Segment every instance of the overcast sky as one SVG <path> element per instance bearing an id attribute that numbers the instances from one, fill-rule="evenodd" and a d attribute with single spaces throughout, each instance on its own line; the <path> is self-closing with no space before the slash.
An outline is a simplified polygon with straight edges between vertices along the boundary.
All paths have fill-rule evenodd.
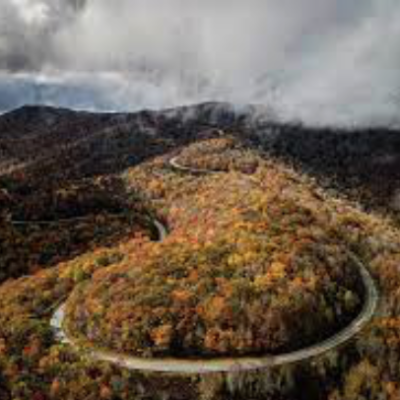
<path id="1" fill-rule="evenodd" d="M 398 123 L 400 48 L 400 1 L 394 0 L 119 0 L 0 0 L 0 111 L 28 103 L 42 103 L 98 110 L 136 110 L 142 108 L 158 108 L 209 100 L 223 100 L 238 104 L 257 103 L 274 107 L 283 119 L 301 119 L 311 123 Z"/>

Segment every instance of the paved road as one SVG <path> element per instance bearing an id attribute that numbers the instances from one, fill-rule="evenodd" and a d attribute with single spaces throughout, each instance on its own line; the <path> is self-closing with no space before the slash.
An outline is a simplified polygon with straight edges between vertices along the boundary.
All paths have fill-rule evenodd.
<path id="1" fill-rule="evenodd" d="M 200 175 L 216 173 L 220 172 L 221 171 L 214 170 L 202 169 L 198 169 L 184 166 L 179 163 L 178 160 L 179 157 L 174 157 L 169 160 L 169 162 L 170 166 L 174 169 L 180 172 L 188 173 L 194 175 Z"/>
<path id="2" fill-rule="evenodd" d="M 153 220 L 153 222 L 158 231 L 158 237 L 157 241 L 160 242 L 164 240 L 167 236 L 168 235 L 168 231 L 165 225 L 161 223 L 161 222 L 157 220 Z"/>

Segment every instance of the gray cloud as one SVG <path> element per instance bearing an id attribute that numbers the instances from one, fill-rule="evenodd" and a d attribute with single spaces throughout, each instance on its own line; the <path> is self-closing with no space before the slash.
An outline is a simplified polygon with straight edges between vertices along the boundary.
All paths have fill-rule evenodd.
<path id="1" fill-rule="evenodd" d="M 207 100 L 222 100 L 242 104 L 249 103 L 272 104 L 285 119 L 299 118 L 311 123 L 397 123 L 398 106 L 396 100 L 400 82 L 396 72 L 399 66 L 400 32 L 400 4 L 394 0 L 311 0 L 246 0 L 205 0 L 199 1 L 175 0 L 92 0 L 85 3 L 79 0 L 0 0 L 0 87 L 0 107 L 7 108 L 20 103 L 38 101 L 81 108 L 110 109 L 136 109 L 144 107 L 162 107 Z"/>
<path id="2" fill-rule="evenodd" d="M 39 70 L 46 66 L 55 63 L 55 46 L 54 39 L 59 31 L 72 22 L 73 18 L 84 7 L 84 3 L 80 0 L 0 0 L 0 68 L 11 71 L 30 70 Z"/>

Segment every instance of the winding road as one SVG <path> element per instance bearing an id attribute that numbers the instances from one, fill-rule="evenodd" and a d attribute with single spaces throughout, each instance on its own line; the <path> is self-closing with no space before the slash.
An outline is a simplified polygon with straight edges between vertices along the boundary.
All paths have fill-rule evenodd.
<path id="1" fill-rule="evenodd" d="M 183 374 L 203 374 L 219 372 L 232 372 L 257 370 L 296 363 L 322 355 L 347 343 L 364 328 L 374 315 L 379 301 L 378 291 L 372 278 L 366 267 L 354 256 L 352 257 L 359 269 L 365 289 L 365 302 L 361 312 L 348 326 L 333 336 L 317 344 L 292 352 L 279 355 L 270 355 L 255 357 L 221 358 L 209 359 L 193 359 L 171 358 L 154 359 L 137 357 L 126 354 L 83 346 L 65 329 L 65 303 L 58 308 L 51 319 L 50 324 L 57 339 L 61 342 L 70 345 L 90 359 L 98 361 L 106 361 L 130 370 L 138 370 L 152 372 L 159 372 Z M 158 221 L 153 221 L 159 232 L 159 241 L 163 241 L 167 234 L 165 226 Z"/>
<path id="2" fill-rule="evenodd" d="M 178 157 L 174 157 L 169 160 L 169 165 L 175 170 L 179 172 L 188 173 L 194 175 L 200 175 L 218 173 L 222 171 L 203 169 L 199 169 L 195 168 L 187 167 L 179 163 L 178 158 L 180 157 L 176 156 Z"/>
<path id="3" fill-rule="evenodd" d="M 64 322 L 65 316 L 65 303 L 58 308 L 51 319 L 50 323 L 56 337 L 61 342 L 70 345 L 90 359 L 98 361 L 106 361 L 130 370 L 138 370 L 152 372 L 159 372 L 183 374 L 203 374 L 221 372 L 233 372 L 259 370 L 272 367 L 293 364 L 320 356 L 345 344 L 354 338 L 374 316 L 379 302 L 379 296 L 377 288 L 368 270 L 355 256 L 351 254 L 351 257 L 359 269 L 360 275 L 365 288 L 365 302 L 359 315 L 346 327 L 334 335 L 321 342 L 296 351 L 277 355 L 271 355 L 252 357 L 222 358 L 206 359 L 164 358 L 144 358 L 80 345 L 70 332 L 66 331 Z M 176 157 L 169 160 L 170 166 L 179 171 L 194 174 L 203 174 L 217 172 L 206 170 L 194 169 L 180 165 Z M 163 224 L 158 221 L 153 221 L 159 232 L 159 241 L 164 240 L 167 234 L 167 230 Z"/>

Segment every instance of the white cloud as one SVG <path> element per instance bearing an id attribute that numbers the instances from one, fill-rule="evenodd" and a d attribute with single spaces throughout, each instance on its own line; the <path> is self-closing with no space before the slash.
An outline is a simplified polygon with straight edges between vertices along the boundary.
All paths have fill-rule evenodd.
<path id="1" fill-rule="evenodd" d="M 400 40 L 400 4 L 392 0 L 312 0 L 196 0 L 91 0 L 84 6 L 81 0 L 0 0 L 0 67 L 10 70 L 30 70 L 31 87 L 38 87 L 34 72 L 49 77 L 57 76 L 60 83 L 54 87 L 76 87 L 76 82 L 87 89 L 84 103 L 80 94 L 75 101 L 73 91 L 65 90 L 65 104 L 79 106 L 91 101 L 93 106 L 98 106 L 98 99 L 90 99 L 90 93 L 95 93 L 108 108 L 133 109 L 144 107 L 160 107 L 207 100 L 223 100 L 238 103 L 272 103 L 286 119 L 301 118 L 311 123 L 370 123 L 393 122 L 398 112 L 394 99 L 400 87 L 398 75 Z M 43 101 L 59 103 L 63 96 L 43 90 Z M 13 79 L 10 74 L 3 74 L 0 80 Z"/>
<path id="2" fill-rule="evenodd" d="M 50 10 L 50 6 L 44 2 L 39 0 L 11 0 L 11 2 L 16 8 L 19 13 L 22 20 L 24 22 L 28 25 L 44 25 L 48 21 Z"/>

